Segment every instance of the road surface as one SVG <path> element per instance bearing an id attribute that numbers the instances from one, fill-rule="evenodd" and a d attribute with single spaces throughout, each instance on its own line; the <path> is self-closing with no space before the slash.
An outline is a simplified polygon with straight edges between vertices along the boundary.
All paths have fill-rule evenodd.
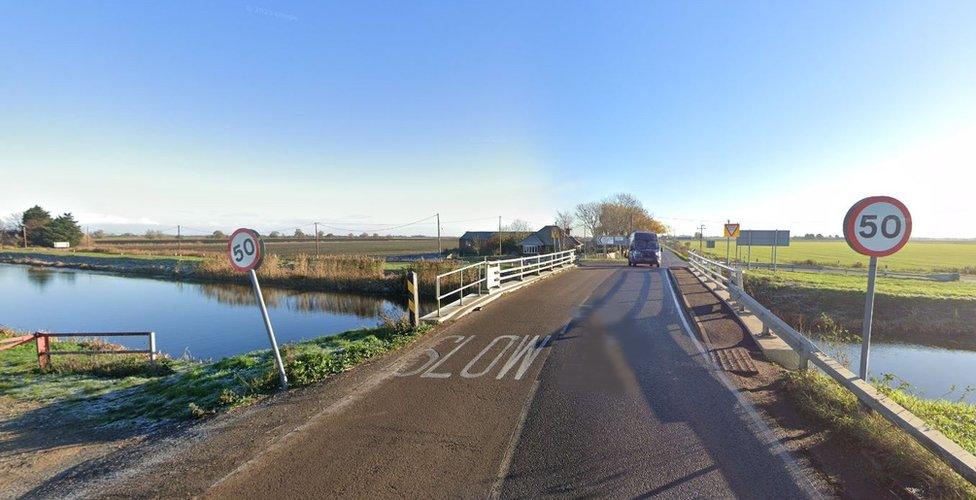
<path id="1" fill-rule="evenodd" d="M 607 264 L 571 270 L 504 297 L 436 332 L 432 350 L 415 352 L 395 374 L 342 411 L 314 421 L 216 483 L 205 495 L 213 497 L 519 497 L 547 495 L 786 498 L 806 497 L 811 491 L 787 454 L 768 435 L 704 357 L 682 319 L 665 270 Z"/>

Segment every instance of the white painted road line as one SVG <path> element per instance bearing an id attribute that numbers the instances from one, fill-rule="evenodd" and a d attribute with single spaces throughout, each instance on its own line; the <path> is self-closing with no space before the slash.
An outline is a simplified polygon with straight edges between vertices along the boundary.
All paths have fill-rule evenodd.
<path id="1" fill-rule="evenodd" d="M 668 275 L 667 269 L 661 268 L 660 272 L 667 287 L 683 330 L 690 339 L 702 356 L 703 362 L 712 367 L 710 371 L 736 398 L 739 407 L 749 419 L 744 419 L 752 427 L 754 431 L 783 463 L 798 486 L 805 491 L 810 498 L 824 498 L 801 469 L 787 448 L 782 444 L 752 405 L 729 379 L 725 373 L 715 365 L 704 346 L 696 337 L 677 298 L 677 293 Z"/>

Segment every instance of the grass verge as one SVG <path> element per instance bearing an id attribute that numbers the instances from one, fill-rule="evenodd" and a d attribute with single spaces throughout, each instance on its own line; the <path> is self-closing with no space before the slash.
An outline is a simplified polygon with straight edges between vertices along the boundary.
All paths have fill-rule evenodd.
<path id="1" fill-rule="evenodd" d="M 67 361 L 75 358 L 55 358 L 51 369 L 42 372 L 38 367 L 33 343 L 0 353 L 0 396 L 15 400 L 61 405 L 64 410 L 102 424 L 130 421 L 161 421 L 204 417 L 226 409 L 250 403 L 277 390 L 277 373 L 270 350 L 255 351 L 211 362 L 202 362 L 162 359 L 154 366 L 143 359 L 112 359 L 120 356 L 84 356 L 89 361 Z M 428 327 L 413 328 L 402 319 L 387 320 L 379 327 L 352 331 L 282 346 L 282 356 L 291 387 L 306 386 L 351 368 L 365 361 L 409 343 L 427 331 Z M 93 345 L 84 343 L 54 342 L 52 348 L 68 350 L 94 349 Z"/>
<path id="2" fill-rule="evenodd" d="M 953 441 L 972 453 L 976 454 L 976 405 L 960 401 L 951 401 L 944 399 L 924 399 L 916 396 L 907 391 L 909 385 L 904 382 L 897 387 L 891 386 L 891 382 L 895 377 L 887 374 L 884 379 L 874 382 L 879 391 L 910 411 Z"/>
<path id="3" fill-rule="evenodd" d="M 893 288 L 892 281 L 908 282 L 907 287 L 929 285 L 913 280 L 879 280 L 875 306 L 874 330 L 879 340 L 893 341 L 955 349 L 976 350 L 976 338 L 973 334 L 976 321 L 976 289 L 972 292 L 975 296 L 964 297 L 965 293 L 913 294 L 918 291 Z M 820 275 L 809 273 L 769 273 L 750 271 L 746 275 L 746 291 L 765 306 L 796 328 L 802 331 L 812 326 L 816 327 L 823 317 L 829 317 L 841 328 L 859 336 L 862 326 L 866 283 L 863 277 L 859 280 L 854 277 Z M 944 290 L 961 289 L 967 283 L 937 283 Z"/>
<path id="4" fill-rule="evenodd" d="M 967 300 L 976 301 L 976 283 L 959 281 L 951 282 L 941 282 L 912 279 L 877 277 L 876 292 L 880 295 L 896 297 L 912 297 Z M 788 286 L 827 290 L 865 292 L 867 285 L 866 275 L 849 275 L 807 272 L 789 272 L 785 271 L 773 272 L 769 270 L 750 270 L 745 273 L 749 279 L 760 280 L 774 286 Z"/>
<path id="5" fill-rule="evenodd" d="M 914 494 L 926 498 L 976 498 L 976 488 L 916 442 L 877 414 L 863 410 L 855 396 L 827 377 L 812 371 L 801 372 L 791 372 L 786 375 L 786 395 L 803 414 L 825 427 L 836 438 L 848 443 L 852 450 L 862 455 L 866 463 L 864 472 L 871 475 L 877 483 L 893 490 L 908 489 Z"/>

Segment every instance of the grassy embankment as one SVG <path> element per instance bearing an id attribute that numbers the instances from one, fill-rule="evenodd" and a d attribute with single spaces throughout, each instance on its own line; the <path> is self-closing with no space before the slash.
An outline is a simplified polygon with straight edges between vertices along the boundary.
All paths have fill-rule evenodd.
<path id="1" fill-rule="evenodd" d="M 58 406 L 61 411 L 98 423 L 175 420 L 201 417 L 253 402 L 277 389 L 277 373 L 269 350 L 255 351 L 212 362 L 161 359 L 154 366 L 141 355 L 53 356 L 51 368 L 44 371 L 39 369 L 33 342 L 0 353 L 0 402 L 6 399 L 16 402 Z M 363 362 L 409 343 L 427 331 L 427 325 L 416 329 L 400 321 L 386 321 L 381 327 L 353 331 L 282 346 L 282 355 L 291 387 L 305 386 L 346 370 Z M 54 350 L 85 350 L 104 349 L 106 344 L 95 342 L 52 342 Z M 12 332 L 0 332 L 0 336 L 11 336 Z"/>
<path id="2" fill-rule="evenodd" d="M 879 260 L 879 268 L 895 271 L 932 272 L 956 272 L 966 274 L 976 274 L 976 241 L 938 241 L 912 240 L 896 254 Z M 860 268 L 866 268 L 869 258 L 856 253 L 842 240 L 819 241 L 791 240 L 790 246 L 777 248 L 777 262 L 784 263 Z M 751 261 L 766 263 L 771 262 L 771 248 L 754 246 L 751 250 Z M 726 247 L 724 239 L 716 239 L 716 248 L 702 248 L 704 253 L 713 257 L 724 259 L 726 255 Z M 743 261 L 747 258 L 747 249 L 745 245 L 740 251 L 739 256 Z M 698 252 L 698 243 L 685 240 L 679 243 L 689 243 L 691 248 Z M 735 257 L 737 249 L 733 240 L 730 247 L 730 254 Z"/>
<path id="3" fill-rule="evenodd" d="M 810 371 L 790 373 L 787 378 L 786 394 L 802 412 L 853 445 L 872 466 L 866 469 L 881 484 L 913 485 L 926 497 L 976 497 L 976 490 L 908 436 L 876 414 L 864 411 L 854 396 L 828 377 Z M 907 279 L 879 278 L 874 331 L 878 339 L 891 339 L 954 348 L 976 349 L 973 321 L 976 316 L 976 286 L 966 283 L 939 283 Z M 864 276 L 852 276 L 762 271 L 749 271 L 746 286 L 753 296 L 801 331 L 812 331 L 828 344 L 859 342 L 859 337 L 850 332 L 860 330 L 866 284 Z M 911 394 L 906 385 L 891 387 L 894 376 L 889 375 L 873 382 L 879 390 L 971 452 L 976 453 L 976 405 L 958 401 L 922 399 Z M 838 349 L 834 355 L 843 358 L 842 349 Z"/>
<path id="4" fill-rule="evenodd" d="M 267 257 L 257 272 L 262 283 L 304 289 L 351 291 L 368 291 L 402 293 L 405 289 L 404 279 L 408 271 L 418 273 L 418 284 L 422 295 L 429 297 L 435 294 L 435 276 L 467 264 L 459 261 L 417 261 L 405 263 L 395 272 L 386 271 L 384 259 L 380 258 L 348 255 L 324 255 L 318 257 L 300 254 L 286 260 L 272 254 Z M 230 281 L 246 281 L 246 277 L 232 269 L 227 259 L 222 256 L 212 256 L 204 259 L 197 268 L 196 275 L 205 278 Z M 460 282 L 460 272 L 442 281 L 442 290 L 446 291 L 457 287 Z M 477 279 L 477 270 L 466 271 L 464 278 L 468 284 Z"/>
<path id="5" fill-rule="evenodd" d="M 784 393 L 803 414 L 822 426 L 865 458 L 865 472 L 876 482 L 896 490 L 901 486 L 909 485 L 915 488 L 914 494 L 924 498 L 976 498 L 976 488 L 907 435 L 876 413 L 865 411 L 854 395 L 828 377 L 812 371 L 787 373 Z M 750 293 L 801 331 L 817 330 L 824 339 L 842 342 L 858 340 L 845 326 L 856 326 L 859 330 L 866 284 L 864 276 L 853 276 L 762 271 L 748 271 L 746 287 Z M 901 318 L 912 317 L 917 322 L 925 321 L 917 307 L 921 302 L 971 311 L 976 304 L 976 286 L 963 283 L 939 283 L 915 280 L 878 278 L 879 303 L 886 302 L 885 311 Z M 906 387 L 892 388 L 887 379 L 874 382 L 879 390 L 971 452 L 976 453 L 976 405 L 955 401 L 922 399 L 909 393 Z M 950 325 L 953 332 L 968 331 L 972 337 L 972 323 L 962 321 Z M 885 322 L 889 334 L 903 331 L 896 320 Z M 838 305 L 855 304 L 853 314 Z M 834 320 L 834 316 L 845 318 L 844 325 Z"/>
<path id="6" fill-rule="evenodd" d="M 257 272 L 264 285 L 303 290 L 320 290 L 354 292 L 377 294 L 398 294 L 404 291 L 403 280 L 409 270 L 419 274 L 421 293 L 429 298 L 434 292 L 433 280 L 436 275 L 465 265 L 458 261 L 422 261 L 387 263 L 383 258 L 363 255 L 321 255 L 297 254 L 285 257 L 270 252 Z M 247 276 L 231 268 L 225 256 L 220 253 L 208 253 L 201 256 L 176 258 L 137 250 L 135 254 L 118 254 L 107 252 L 86 252 L 31 248 L 27 250 L 5 248 L 4 253 L 20 254 L 27 258 L 34 254 L 56 257 L 63 256 L 88 258 L 86 264 L 66 266 L 112 270 L 122 273 L 168 275 L 156 267 L 141 268 L 137 266 L 115 265 L 113 260 L 120 257 L 137 259 L 140 263 L 151 264 L 158 263 L 171 269 L 169 277 L 178 279 L 202 281 L 247 283 Z M 456 276 L 442 284 L 446 287 L 455 286 L 461 279 Z M 472 272 L 465 275 L 466 280 L 476 279 L 476 273 Z"/>
<path id="7" fill-rule="evenodd" d="M 864 472 L 879 484 L 896 491 L 902 487 L 913 488 L 912 494 L 924 498 L 976 498 L 976 488 L 907 435 L 876 413 L 865 411 L 855 396 L 826 376 L 812 371 L 787 373 L 784 393 L 804 415 L 828 429 L 833 436 L 849 445 L 865 463 Z M 899 390 L 881 384 L 882 391 L 971 452 L 976 452 L 976 406 L 963 403 L 921 400 Z"/>
<path id="8" fill-rule="evenodd" d="M 930 345 L 948 348 L 976 350 L 976 284 L 967 282 L 942 282 L 878 277 L 875 307 L 874 331 L 876 339 Z M 823 318 L 828 318 L 843 329 L 859 335 L 862 325 L 864 297 L 866 286 L 866 277 L 796 272 L 753 271 L 746 272 L 746 289 L 750 294 L 793 326 L 801 330 L 819 327 Z"/>
<path id="9" fill-rule="evenodd" d="M 141 260 L 158 260 L 199 262 L 208 254 L 188 252 L 182 253 L 178 256 L 172 253 L 162 253 L 139 249 L 122 249 L 111 247 L 82 248 L 66 250 L 41 247 L 32 247 L 26 248 L 5 246 L 0 251 L 5 253 L 26 255 L 35 254 L 54 256 L 71 256 L 95 258 L 109 258 L 122 257 Z"/>

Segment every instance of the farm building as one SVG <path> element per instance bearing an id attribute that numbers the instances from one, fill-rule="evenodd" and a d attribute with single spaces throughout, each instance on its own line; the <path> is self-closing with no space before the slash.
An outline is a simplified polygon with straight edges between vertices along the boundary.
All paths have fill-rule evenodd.
<path id="1" fill-rule="evenodd" d="M 582 244 L 567 231 L 555 225 L 550 225 L 544 227 L 520 241 L 519 246 L 523 255 L 531 255 L 548 253 L 579 248 Z"/>
<path id="2" fill-rule="evenodd" d="M 498 231 L 466 231 L 459 239 L 459 244 L 458 248 L 460 253 L 465 254 L 480 254 L 488 246 L 489 242 L 493 240 L 497 241 Z"/>

